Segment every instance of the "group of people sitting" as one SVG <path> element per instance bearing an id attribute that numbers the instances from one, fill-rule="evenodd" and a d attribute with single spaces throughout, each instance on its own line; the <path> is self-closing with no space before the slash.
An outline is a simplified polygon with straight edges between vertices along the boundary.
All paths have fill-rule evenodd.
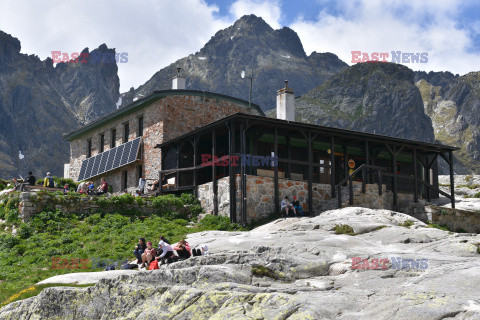
<path id="1" fill-rule="evenodd" d="M 151 263 L 155 260 L 160 264 L 170 263 L 179 260 L 189 259 L 192 256 L 210 255 L 207 245 L 202 245 L 200 249 L 192 249 L 187 241 L 183 239 L 172 246 L 167 239 L 161 236 L 157 249 L 153 248 L 152 242 L 144 240 L 146 238 L 139 238 L 139 242 L 135 247 L 134 254 L 137 259 L 137 263 L 141 264 L 140 268 L 149 267 Z"/>
<path id="2" fill-rule="evenodd" d="M 303 214 L 303 210 L 299 200 L 298 200 L 296 196 L 293 197 L 293 200 L 291 204 L 287 195 L 281 202 L 281 209 L 282 215 L 289 216 L 292 211 L 294 216 L 302 216 Z"/>
<path id="3" fill-rule="evenodd" d="M 101 183 L 99 187 L 95 189 L 95 184 L 91 181 L 85 181 L 80 183 L 77 188 L 77 192 L 82 194 L 95 195 L 100 195 L 104 194 L 108 192 L 108 183 L 107 183 L 105 178 L 101 178 Z M 65 186 L 68 188 L 68 185 Z M 65 193 L 65 189 L 64 187 L 64 191 Z"/>

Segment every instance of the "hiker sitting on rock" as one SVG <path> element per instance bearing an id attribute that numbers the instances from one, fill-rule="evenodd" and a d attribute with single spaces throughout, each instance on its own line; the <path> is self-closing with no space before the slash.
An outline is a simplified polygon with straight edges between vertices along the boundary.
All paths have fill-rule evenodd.
<path id="1" fill-rule="evenodd" d="M 53 177 L 52 177 L 50 172 L 47 172 L 47 175 L 44 180 L 44 187 L 53 188 L 55 187 L 55 183 Z"/>
<path id="2" fill-rule="evenodd" d="M 145 251 L 146 247 L 146 242 L 145 238 L 139 238 L 139 241 L 137 245 L 135 246 L 134 255 L 137 259 L 137 264 L 143 263 L 142 262 L 142 256 Z"/>
<path id="3" fill-rule="evenodd" d="M 187 259 L 191 256 L 191 250 L 190 246 L 187 241 L 183 239 L 179 241 L 176 246 L 173 247 L 173 249 L 177 252 L 178 256 L 182 258 Z"/>
<path id="4" fill-rule="evenodd" d="M 192 252 L 193 256 L 211 255 L 210 254 L 210 252 L 208 250 L 208 246 L 205 244 L 204 243 L 201 247 L 201 249 L 193 249 Z"/>
<path id="5" fill-rule="evenodd" d="M 284 211 L 285 212 L 285 216 L 289 216 L 289 211 L 292 210 L 293 210 L 294 215 L 296 216 L 296 212 L 295 209 L 291 203 L 289 202 L 288 197 L 289 196 L 284 196 L 286 197 L 281 201 L 281 209 L 282 215 Z"/>
<path id="6" fill-rule="evenodd" d="M 298 200 L 296 196 L 294 196 L 293 199 L 292 204 L 295 211 L 298 216 L 304 215 L 303 214 L 303 210 L 299 200 Z"/>
<path id="7" fill-rule="evenodd" d="M 20 191 L 21 187 L 21 184 L 19 183 L 17 178 L 16 177 L 12 178 L 13 186 L 13 187 L 8 193 L 16 191 Z"/>
<path id="8" fill-rule="evenodd" d="M 162 251 L 162 253 L 158 256 L 155 259 L 162 262 L 162 264 L 165 263 L 165 259 L 169 259 L 168 258 L 173 256 L 174 254 L 174 250 L 171 245 L 162 240 L 159 243 L 159 247 Z"/>
<path id="9" fill-rule="evenodd" d="M 145 262 L 147 262 L 147 266 L 149 266 L 151 261 L 153 261 L 154 260 L 156 255 L 156 251 L 153 247 L 151 242 L 149 240 L 146 245 L 148 245 L 147 246 L 143 254 L 142 255 L 142 266 L 140 267 L 145 267 Z"/>
<path id="10" fill-rule="evenodd" d="M 101 180 L 101 184 L 98 188 L 97 191 L 97 195 L 102 195 L 108 192 L 108 185 L 105 179 L 105 178 L 102 177 Z"/>
<path id="11" fill-rule="evenodd" d="M 31 171 L 30 171 L 22 184 L 20 190 L 23 191 L 25 190 L 25 186 L 35 186 L 36 180 L 36 178 Z"/>

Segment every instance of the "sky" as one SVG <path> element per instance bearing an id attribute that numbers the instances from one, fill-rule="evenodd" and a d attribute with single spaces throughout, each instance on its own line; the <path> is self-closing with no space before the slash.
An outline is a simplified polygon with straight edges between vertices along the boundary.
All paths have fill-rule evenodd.
<path id="1" fill-rule="evenodd" d="M 287 26 L 297 32 L 308 55 L 312 52 L 332 52 L 351 66 L 353 50 L 371 57 L 372 53 L 389 53 L 390 57 L 392 51 L 417 54 L 427 53 L 428 61 L 423 63 L 404 60 L 403 64 L 414 70 L 433 71 L 447 71 L 462 75 L 471 71 L 480 71 L 480 0 L 429 0 L 415 1 L 393 0 L 310 0 L 238 0 L 232 1 L 210 0 L 80 0 L 68 0 L 60 1 L 2 0 L 0 4 L 0 30 L 12 35 L 21 41 L 22 53 L 38 55 L 42 60 L 52 56 L 52 50 L 70 53 L 79 52 L 87 47 L 92 50 L 104 43 L 110 48 L 115 48 L 117 53 L 128 53 L 128 63 L 118 63 L 121 93 L 145 83 L 155 72 L 181 58 L 198 51 L 219 30 L 227 27 L 244 14 L 254 14 L 261 17 L 275 29 Z"/>

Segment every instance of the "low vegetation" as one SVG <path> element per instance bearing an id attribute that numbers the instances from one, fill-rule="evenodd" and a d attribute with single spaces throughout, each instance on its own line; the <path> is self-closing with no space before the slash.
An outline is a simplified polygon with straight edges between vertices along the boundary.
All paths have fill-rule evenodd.
<path id="1" fill-rule="evenodd" d="M 181 197 L 163 196 L 152 199 L 152 204 L 158 208 L 157 214 L 146 217 L 140 213 L 119 211 L 114 213 L 94 212 L 79 214 L 70 214 L 54 210 L 46 210 L 35 215 L 26 222 L 21 222 L 18 216 L 18 195 L 12 194 L 0 200 L 0 215 L 3 220 L 0 224 L 0 304 L 5 302 L 14 295 L 33 286 L 40 281 L 55 275 L 75 272 L 98 271 L 99 264 L 91 262 L 104 260 L 121 261 L 134 259 L 133 250 L 140 237 L 144 237 L 156 245 L 162 235 L 171 241 L 176 242 L 191 233 L 207 230 L 246 230 L 238 225 L 230 223 L 229 218 L 209 215 L 199 222 L 197 216 L 201 211 L 198 201 L 190 195 L 182 195 Z M 139 200 L 123 195 L 106 199 L 101 197 L 97 200 L 107 206 L 111 205 L 121 208 L 123 204 Z M 175 207 L 192 206 L 194 214 L 187 217 L 171 210 L 172 203 Z M 59 268 L 52 268 L 57 257 L 66 262 Z M 77 266 L 80 259 L 86 262 L 83 269 Z M 46 192 L 43 196 L 54 196 Z M 24 297 L 25 292 L 18 297 Z M 71 197 L 78 196 L 72 193 Z M 35 290 L 41 290 L 37 286 Z"/>
<path id="2" fill-rule="evenodd" d="M 333 229 L 334 232 L 335 230 L 335 234 L 345 234 L 353 236 L 356 235 L 353 228 L 351 226 L 347 225 L 336 225 Z"/>
<path id="3" fill-rule="evenodd" d="M 406 220 L 406 221 L 399 225 L 407 228 L 410 228 L 410 226 L 414 225 L 414 222 L 410 220 Z"/>

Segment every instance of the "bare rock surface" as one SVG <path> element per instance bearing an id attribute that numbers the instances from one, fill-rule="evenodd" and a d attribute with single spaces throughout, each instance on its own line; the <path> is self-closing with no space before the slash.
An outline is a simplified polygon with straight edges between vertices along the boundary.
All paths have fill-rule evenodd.
<path id="1" fill-rule="evenodd" d="M 430 228 L 423 223 L 407 215 L 386 210 L 375 210 L 353 207 L 325 212 L 317 217 L 280 219 L 248 232 L 230 232 L 214 231 L 191 234 L 187 239 L 194 248 L 207 243 L 212 254 L 164 266 L 154 271 L 141 271 L 111 279 L 102 279 L 95 286 L 87 288 L 47 288 L 37 296 L 10 304 L 0 310 L 0 319 L 354 319 L 480 319 L 480 300 L 477 295 L 480 284 L 480 269 L 478 247 L 480 236 L 473 234 L 458 234 Z M 384 269 L 351 269 L 354 256 L 366 259 L 373 265 L 373 259 L 389 259 Z M 352 226 L 356 235 L 337 234 L 331 229 L 340 224 Z M 424 264 L 422 268 L 407 259 L 422 260 Z M 366 262 L 361 262 L 359 266 L 366 266 Z"/>

